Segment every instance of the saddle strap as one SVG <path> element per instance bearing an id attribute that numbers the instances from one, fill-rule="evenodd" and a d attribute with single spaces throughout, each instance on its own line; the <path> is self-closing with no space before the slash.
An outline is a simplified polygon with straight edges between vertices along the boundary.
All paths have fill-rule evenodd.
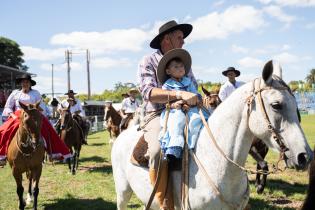
<path id="1" fill-rule="evenodd" d="M 187 113 L 184 115 L 186 116 L 185 135 L 184 149 L 183 153 L 182 164 L 182 175 L 181 198 L 181 210 L 186 210 L 188 209 L 189 193 L 189 161 L 188 142 L 188 128 L 189 118 Z"/>
<path id="2" fill-rule="evenodd" d="M 150 208 L 154 199 L 155 195 L 156 192 L 159 185 L 160 180 L 162 171 L 162 166 L 163 156 L 162 152 L 160 152 L 159 165 L 158 164 L 157 175 L 156 180 L 152 191 L 147 204 L 145 207 L 145 210 L 150 210 Z"/>

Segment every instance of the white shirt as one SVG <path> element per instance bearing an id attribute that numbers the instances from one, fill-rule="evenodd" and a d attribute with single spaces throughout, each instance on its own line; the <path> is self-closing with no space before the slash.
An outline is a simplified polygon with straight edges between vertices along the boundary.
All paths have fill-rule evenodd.
<path id="1" fill-rule="evenodd" d="M 15 111 L 21 109 L 19 102 L 19 101 L 25 104 L 33 104 L 39 101 L 41 101 L 41 97 L 42 98 L 40 94 L 37 90 L 32 89 L 27 93 L 22 92 L 22 90 L 15 90 L 11 93 L 6 102 L 3 112 L 2 116 L 8 116 Z"/>
<path id="2" fill-rule="evenodd" d="M 48 106 L 48 105 L 43 102 L 43 101 L 40 103 L 40 107 L 44 110 L 42 112 L 44 116 L 49 117 L 52 115 L 51 111 Z"/>
<path id="3" fill-rule="evenodd" d="M 81 105 L 81 101 L 79 99 L 75 99 L 76 103 L 75 105 L 70 107 L 70 112 L 73 113 L 77 111 L 81 111 L 79 115 L 83 117 L 85 116 L 85 112 L 82 107 Z M 69 105 L 68 101 L 66 100 L 68 99 L 66 99 L 61 102 L 61 103 L 64 108 L 67 108 Z"/>
<path id="4" fill-rule="evenodd" d="M 226 82 L 221 86 L 219 93 L 219 99 L 220 97 L 221 101 L 223 101 L 235 90 L 244 84 L 244 82 L 235 81 L 235 85 L 234 85 L 229 81 Z"/>
<path id="5" fill-rule="evenodd" d="M 123 99 L 122 104 L 122 108 L 120 109 L 125 110 L 123 111 L 127 114 L 128 113 L 135 113 L 138 107 L 139 107 L 139 103 L 137 99 L 133 99 L 135 100 L 133 102 L 130 97 Z"/>

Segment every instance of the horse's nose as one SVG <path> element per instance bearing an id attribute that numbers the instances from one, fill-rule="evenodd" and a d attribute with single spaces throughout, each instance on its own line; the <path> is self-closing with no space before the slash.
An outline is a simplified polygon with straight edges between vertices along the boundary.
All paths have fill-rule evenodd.
<path id="1" fill-rule="evenodd" d="M 300 153 L 300 155 L 299 153 L 297 157 L 298 169 L 304 170 L 305 169 L 306 169 L 307 166 L 309 161 L 308 155 L 305 153 Z"/>

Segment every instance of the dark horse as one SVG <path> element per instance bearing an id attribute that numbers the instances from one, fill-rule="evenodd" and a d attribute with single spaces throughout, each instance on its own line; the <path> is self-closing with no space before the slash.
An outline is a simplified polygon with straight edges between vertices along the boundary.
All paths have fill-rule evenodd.
<path id="1" fill-rule="evenodd" d="M 266 173 L 269 171 L 267 162 L 264 159 L 266 156 L 268 152 L 268 148 L 266 144 L 258 138 L 254 138 L 253 141 L 249 154 L 255 159 L 257 163 L 256 168 L 257 166 L 257 170 L 261 170 Z M 203 87 L 202 86 L 202 90 L 205 95 L 203 99 L 203 103 L 206 108 L 214 110 L 221 102 L 221 101 L 218 96 L 218 91 L 208 91 Z M 263 191 L 265 187 L 267 178 L 267 174 L 257 174 L 256 177 L 255 184 L 257 193 L 261 194 Z M 262 175 L 262 180 L 261 178 Z"/>
<path id="2" fill-rule="evenodd" d="M 302 210 L 313 210 L 315 205 L 314 200 L 315 202 L 315 146 L 314 148 L 313 155 L 313 159 L 311 162 L 309 170 L 309 183 L 307 195 L 303 205 L 301 209 Z"/>
<path id="3" fill-rule="evenodd" d="M 42 170 L 42 164 L 44 157 L 45 152 L 43 139 L 41 137 L 42 115 L 39 110 L 40 101 L 34 104 L 30 104 L 26 105 L 20 102 L 22 110 L 20 114 L 20 122 L 19 127 L 10 144 L 8 150 L 7 158 L 10 165 L 12 169 L 12 173 L 15 179 L 17 186 L 17 192 L 19 199 L 19 209 L 24 210 L 26 204 L 23 198 L 23 194 L 24 190 L 22 183 L 22 175 L 25 171 L 29 182 L 29 191 L 28 189 L 29 197 L 29 202 L 32 194 L 34 195 L 34 202 L 33 209 L 36 210 L 37 208 L 37 202 L 39 191 L 39 181 L 41 176 Z M 33 184 L 33 190 L 31 189 Z"/>
<path id="4" fill-rule="evenodd" d="M 81 147 L 82 147 L 82 143 L 85 137 L 81 129 L 79 124 L 74 120 L 70 111 L 70 104 L 67 108 L 63 108 L 61 113 L 60 128 L 60 137 L 65 143 L 69 149 L 72 155 L 73 162 L 72 169 L 71 166 L 71 158 L 68 158 L 67 160 L 70 172 L 74 175 L 75 174 L 78 167 L 78 165 Z M 74 154 L 73 152 L 74 149 Z"/>

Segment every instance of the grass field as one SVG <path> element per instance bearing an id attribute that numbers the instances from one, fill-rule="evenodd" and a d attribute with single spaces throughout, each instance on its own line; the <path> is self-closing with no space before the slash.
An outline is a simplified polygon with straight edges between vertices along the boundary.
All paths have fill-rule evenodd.
<path id="1" fill-rule="evenodd" d="M 110 149 L 108 143 L 108 132 L 99 132 L 89 136 L 89 145 L 83 147 L 81 154 L 79 170 L 75 177 L 69 173 L 67 165 L 60 163 L 50 164 L 45 164 L 43 168 L 43 172 L 40 183 L 39 209 L 52 210 L 112 210 L 116 209 L 115 192 L 110 161 Z M 285 172 L 269 176 L 267 187 L 262 195 L 258 195 L 255 191 L 253 181 L 251 181 L 251 194 L 250 203 L 253 210 L 281 209 L 288 210 L 298 208 L 301 204 L 306 192 L 308 179 L 307 172 L 298 172 L 288 169 Z M 10 210 L 17 209 L 18 205 L 15 182 L 8 165 L 0 169 L 0 210 Z M 302 117 L 302 125 L 312 149 L 315 142 L 315 115 L 308 115 Z M 129 202 L 128 209 L 143 209 L 142 203 L 133 196 L 132 200 Z M 276 153 L 269 152 L 267 158 L 270 163 L 274 163 L 278 156 Z M 250 157 L 246 166 L 254 168 L 256 164 Z M 255 176 L 250 174 L 249 179 L 254 180 Z M 24 178 L 25 192 L 27 180 Z M 26 208 L 31 210 L 31 207 Z"/>

